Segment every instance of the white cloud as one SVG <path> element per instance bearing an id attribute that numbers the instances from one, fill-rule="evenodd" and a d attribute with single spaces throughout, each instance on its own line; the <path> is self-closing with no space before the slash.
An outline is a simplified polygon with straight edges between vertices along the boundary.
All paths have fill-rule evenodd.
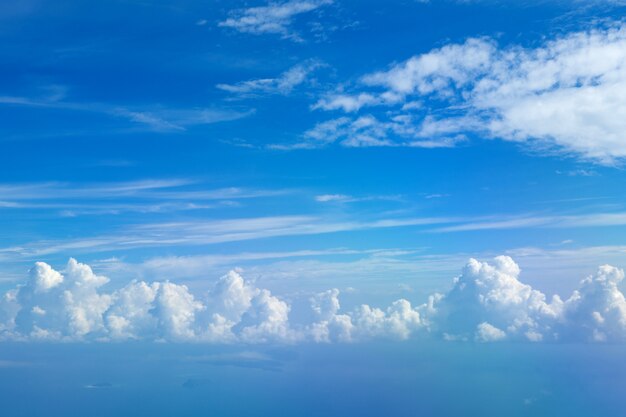
<path id="1" fill-rule="evenodd" d="M 569 323 L 575 323 L 582 333 L 582 337 L 587 340 L 602 341 L 623 341 L 626 337 L 626 300 L 618 285 L 624 278 L 624 271 L 608 265 L 604 265 L 599 268 L 597 273 L 589 277 L 582 282 L 580 287 L 565 304 L 565 320 Z M 569 338 L 578 336 L 568 334 Z"/>
<path id="2" fill-rule="evenodd" d="M 519 281 L 520 268 L 510 257 L 501 256 L 494 259 L 494 264 L 482 263 L 473 259 L 469 261 L 462 274 L 456 281 L 453 289 L 440 300 L 436 307 L 440 331 L 458 338 L 472 338 L 475 331 L 478 340 L 499 335 L 494 329 L 500 329 L 512 338 L 525 339 L 527 333 L 537 333 L 551 335 L 553 325 L 562 314 L 563 302 L 556 296 L 548 303 L 544 294 Z"/>
<path id="3" fill-rule="evenodd" d="M 328 320 L 335 316 L 340 308 L 339 297 L 339 290 L 335 288 L 315 295 L 310 299 L 311 307 L 320 319 L 324 320 Z"/>
<path id="4" fill-rule="evenodd" d="M 346 112 L 354 112 L 360 110 L 362 107 L 381 103 L 380 99 L 372 94 L 365 93 L 361 93 L 353 96 L 340 94 L 333 94 L 319 100 L 316 104 L 312 106 L 313 109 L 334 110 L 340 109 Z"/>
<path id="5" fill-rule="evenodd" d="M 254 7 L 233 11 L 230 17 L 218 24 L 219 26 L 232 28 L 241 32 L 255 34 L 277 34 L 284 38 L 296 40 L 300 40 L 298 34 L 292 31 L 291 27 L 294 18 L 298 15 L 310 12 L 319 8 L 325 5 L 331 4 L 333 0 L 292 0 L 282 3 L 270 3 L 266 6 Z"/>
<path id="6" fill-rule="evenodd" d="M 506 339 L 532 341 L 575 341 L 594 342 L 605 341 L 620 342 L 626 340 L 626 300 L 618 285 L 625 277 L 622 270 L 606 265 L 599 267 L 597 272 L 582 281 L 579 288 L 565 301 L 554 295 L 549 302 L 543 293 L 519 281 L 520 268 L 510 257 L 500 256 L 491 264 L 471 260 L 455 283 L 454 288 L 436 303 L 433 320 L 441 331 L 457 339 L 471 339 L 473 334 L 477 341 L 492 341 Z"/>
<path id="7" fill-rule="evenodd" d="M 461 44 L 451 44 L 411 58 L 386 70 L 365 75 L 351 92 L 331 93 L 318 101 L 314 108 L 355 112 L 367 107 L 386 106 L 389 120 L 378 123 L 387 126 L 400 116 L 408 121 L 403 127 L 404 135 L 391 129 L 383 135 L 376 136 L 378 143 L 410 146 L 412 142 L 404 136 L 425 136 L 436 142 L 441 138 L 473 132 L 510 141 L 523 142 L 576 155 L 605 164 L 616 164 L 626 156 L 626 26 L 616 25 L 609 28 L 569 34 L 555 39 L 535 48 L 516 46 L 499 47 L 494 40 L 483 38 L 469 39 Z M 349 126 L 358 119 L 345 119 L 343 125 Z M 432 108 L 439 108 L 436 118 L 428 111 Z"/>
<path id="8" fill-rule="evenodd" d="M 347 147 L 395 147 L 399 146 L 429 148 L 442 148 L 453 147 L 459 142 L 466 140 L 464 136 L 453 131 L 451 135 L 444 135 L 451 129 L 441 122 L 436 125 L 428 119 L 420 126 L 416 126 L 414 117 L 409 115 L 398 115 L 383 121 L 373 115 L 369 114 L 360 116 L 354 119 L 343 117 L 326 121 L 319 123 L 303 134 L 303 141 L 294 144 L 282 145 L 271 145 L 270 147 L 276 149 L 309 149 L 322 147 L 334 143 Z M 443 134 L 434 138 L 430 137 L 433 129 Z"/>
<path id="9" fill-rule="evenodd" d="M 43 263 L 38 263 L 25 283 L 6 293 L 0 300 L 0 337 L 4 339 L 37 340 L 101 341 L 134 339 L 157 341 L 187 341 L 213 343 L 292 343 L 308 341 L 323 342 L 355 342 L 377 339 L 403 340 L 413 337 L 426 337 L 483 342 L 506 340 L 533 342 L 549 341 L 622 342 L 626 340 L 626 299 L 618 286 L 625 276 L 622 270 L 606 265 L 599 268 L 597 273 L 583 280 L 578 290 L 563 302 L 557 295 L 548 300 L 544 294 L 519 280 L 520 268 L 509 256 L 498 256 L 491 264 L 471 259 L 448 293 L 431 295 L 425 303 L 414 307 L 409 300 L 400 299 L 383 308 L 363 304 L 349 311 L 343 311 L 339 300 L 340 290 L 333 289 L 313 295 L 309 300 L 314 319 L 307 322 L 292 322 L 290 318 L 291 304 L 263 288 L 257 288 L 233 270 L 220 278 L 206 296 L 194 295 L 187 286 L 168 282 L 133 281 L 121 288 L 107 291 L 108 278 L 95 274 L 90 267 L 71 259 L 62 273 Z"/>
<path id="10" fill-rule="evenodd" d="M 395 301 L 385 311 L 365 304 L 349 312 L 339 314 L 340 306 L 338 289 L 333 289 L 318 294 L 310 299 L 312 309 L 316 314 L 318 321 L 313 323 L 308 329 L 309 336 L 316 342 L 352 342 L 378 338 L 407 339 L 415 332 L 424 328 L 425 324 L 420 315 L 419 310 L 424 310 L 425 305 L 414 309 L 409 301 L 402 299 Z"/>
<path id="11" fill-rule="evenodd" d="M 112 339 L 122 339 L 137 338 L 138 335 L 154 332 L 158 324 L 157 319 L 152 313 L 155 301 L 160 287 L 159 283 L 148 284 L 144 282 L 132 282 L 115 293 L 114 301 L 110 309 L 105 313 L 105 321 Z"/>
<path id="12" fill-rule="evenodd" d="M 163 331 L 164 337 L 176 340 L 195 339 L 197 335 L 194 328 L 196 321 L 196 314 L 205 308 L 203 304 L 195 299 L 186 286 L 166 282 L 160 285 L 155 301 L 154 314 L 158 317 L 159 326 Z"/>
<path id="13" fill-rule="evenodd" d="M 395 301 L 384 311 L 378 308 L 373 308 L 367 305 L 361 305 L 355 312 L 351 314 L 356 328 L 355 332 L 358 336 L 367 338 L 374 337 L 388 337 L 400 339 L 406 339 L 410 337 L 414 331 L 418 330 L 424 326 L 419 313 L 419 308 L 413 308 L 410 302 L 404 299 Z"/>
<path id="14" fill-rule="evenodd" d="M 245 81 L 234 84 L 218 84 L 217 88 L 233 93 L 245 96 L 257 94 L 279 94 L 286 95 L 292 92 L 294 88 L 306 82 L 310 74 L 321 66 L 319 62 L 312 60 L 310 61 L 296 65 L 274 78 L 257 79 Z"/>
<path id="15" fill-rule="evenodd" d="M 505 339 L 506 337 L 506 333 L 499 329 L 486 322 L 478 324 L 475 337 L 477 341 L 482 342 L 493 342 Z"/>
<path id="16" fill-rule="evenodd" d="M 34 292 L 46 292 L 63 282 L 63 276 L 58 272 L 52 269 L 49 265 L 42 262 L 37 262 L 34 267 L 31 271 L 31 278 L 34 282 Z"/>
<path id="17" fill-rule="evenodd" d="M 243 341 L 256 343 L 261 342 L 278 341 L 287 342 L 295 340 L 297 337 L 289 328 L 289 315 L 290 308 L 287 303 L 274 296 L 266 289 L 258 290 L 251 302 L 251 307 L 242 321 L 244 323 L 251 320 L 251 323 L 244 326 L 241 331 L 241 337 Z"/>
<path id="18" fill-rule="evenodd" d="M 63 274 L 59 273 L 46 264 L 39 262 L 32 270 L 28 281 L 5 299 L 11 298 L 13 316 L 5 326 L 8 330 L 12 325 L 18 327 L 22 336 L 26 337 L 31 336 L 41 338 L 57 338 L 61 335 L 71 338 L 75 337 L 79 338 L 90 333 L 102 331 L 104 327 L 103 315 L 111 305 L 112 299 L 110 294 L 100 294 L 99 289 L 108 282 L 108 278 L 94 274 L 90 267 L 70 259 Z"/>
<path id="19" fill-rule="evenodd" d="M 290 328 L 288 316 L 290 308 L 286 302 L 272 295 L 270 291 L 254 287 L 235 271 L 231 271 L 219 280 L 210 294 L 208 306 L 210 314 L 208 341 L 232 341 L 239 340 L 250 343 L 278 341 L 287 342 L 297 339 L 296 333 Z"/>
<path id="20" fill-rule="evenodd" d="M 69 334 L 75 336 L 82 336 L 86 334 L 96 332 L 104 328 L 103 315 L 109 308 L 112 300 L 110 294 L 100 294 L 98 290 L 102 286 L 109 282 L 108 278 L 94 274 L 90 267 L 84 264 L 80 264 L 73 259 L 69 260 L 65 271 L 70 286 L 63 291 L 62 296 L 65 313 L 68 319 Z"/>

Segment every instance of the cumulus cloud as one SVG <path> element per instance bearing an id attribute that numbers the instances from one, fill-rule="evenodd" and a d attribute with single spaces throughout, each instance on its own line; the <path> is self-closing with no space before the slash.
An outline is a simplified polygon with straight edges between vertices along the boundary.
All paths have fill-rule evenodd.
<path id="1" fill-rule="evenodd" d="M 241 82 L 234 84 L 218 84 L 216 88 L 243 96 L 248 96 L 258 94 L 280 94 L 284 95 L 288 94 L 296 87 L 306 82 L 310 74 L 321 66 L 321 63 L 312 60 L 301 64 L 296 65 L 274 78 L 255 79 Z"/>
<path id="2" fill-rule="evenodd" d="M 505 338 L 535 340 L 544 336 L 553 336 L 553 326 L 562 315 L 563 303 L 557 295 L 548 303 L 544 294 L 519 281 L 520 267 L 509 257 L 501 256 L 494 259 L 493 265 L 472 259 L 468 262 L 461 276 L 456 279 L 453 288 L 437 304 L 438 327 L 441 332 L 458 339 L 470 339 L 474 337 L 482 341 L 499 340 Z"/>
<path id="3" fill-rule="evenodd" d="M 213 343 L 241 343 L 356 342 L 377 339 L 403 340 L 415 337 L 482 342 L 513 341 L 538 342 L 544 341 L 621 342 L 626 339 L 626 299 L 619 288 L 625 272 L 612 266 L 601 266 L 596 274 L 583 280 L 578 290 L 565 300 L 556 295 L 551 298 L 519 280 L 520 268 L 509 256 L 499 256 L 489 263 L 471 259 L 446 294 L 432 294 L 424 304 L 414 305 L 407 299 L 396 300 L 385 308 L 363 304 L 346 311 L 341 308 L 339 289 L 330 289 L 309 297 L 312 320 L 294 323 L 290 317 L 291 303 L 245 280 L 238 272 L 232 271 L 220 278 L 206 294 L 194 294 L 186 286 L 170 282 L 153 282 L 133 281 L 121 288 L 108 291 L 109 279 L 97 274 L 88 266 L 71 259 L 63 271 L 57 271 L 45 263 L 37 263 L 24 283 L 4 294 L 0 301 L 0 338 L 9 340 L 106 341 L 135 339 L 140 340 Z"/>
<path id="4" fill-rule="evenodd" d="M 402 299 L 395 301 L 385 310 L 364 304 L 349 312 L 340 313 L 339 290 L 333 289 L 319 294 L 311 298 L 311 306 L 319 319 L 310 326 L 307 333 L 315 342 L 351 342 L 371 339 L 388 338 L 401 340 L 409 338 L 412 334 L 424 328 L 426 323 L 420 315 L 420 310 L 424 310 L 428 307 L 424 305 L 414 308 L 409 301 Z"/>
<path id="5" fill-rule="evenodd" d="M 624 278 L 624 271 L 608 265 L 600 267 L 595 275 L 589 277 L 583 281 L 579 290 L 575 291 L 571 298 L 565 303 L 564 318 L 568 323 L 576 323 L 584 339 L 599 341 L 620 341 L 626 338 L 626 300 L 618 285 Z M 576 336 L 569 333 L 568 337 Z M 571 331 L 571 326 L 567 330 Z"/>
<path id="6" fill-rule="evenodd" d="M 281 3 L 270 3 L 266 6 L 254 7 L 243 9 L 233 11 L 230 17 L 218 24 L 219 26 L 232 28 L 238 31 L 257 35 L 262 34 L 277 34 L 284 38 L 289 38 L 293 40 L 300 40 L 299 36 L 290 29 L 295 16 L 313 11 L 325 5 L 331 4 L 333 0 L 292 0 Z"/>
<path id="7" fill-rule="evenodd" d="M 385 120 L 379 121 L 378 126 L 396 126 L 398 118 L 404 120 L 401 133 L 390 127 L 375 136 L 377 144 L 410 146 L 414 143 L 411 139 L 427 138 L 436 143 L 439 139 L 474 133 L 488 137 L 531 144 L 572 154 L 604 164 L 616 164 L 626 156 L 626 25 L 615 25 L 611 27 L 564 35 L 535 48 L 516 46 L 501 47 L 491 38 L 473 38 L 459 44 L 451 44 L 411 58 L 388 69 L 364 75 L 351 90 L 329 93 L 312 106 L 316 109 L 358 113 L 366 108 L 384 110 Z M 327 141 L 350 145 L 351 141 L 340 135 L 322 131 L 318 125 L 316 132 Z M 342 126 L 350 126 L 367 115 L 342 118 Z M 360 133 L 353 129 L 347 137 L 357 137 Z"/>

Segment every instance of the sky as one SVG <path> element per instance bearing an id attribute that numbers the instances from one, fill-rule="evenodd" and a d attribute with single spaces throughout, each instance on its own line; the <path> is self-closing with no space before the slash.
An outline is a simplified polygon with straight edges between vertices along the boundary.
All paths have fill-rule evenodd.
<path id="1" fill-rule="evenodd" d="M 620 375 L 606 371 L 620 354 L 610 346 L 626 341 L 626 300 L 622 292 L 626 254 L 626 24 L 623 0 L 360 0 L 216 1 L 178 0 L 119 0 L 82 2 L 71 0 L 4 0 L 0 6 L 0 342 L 0 388 L 34 371 L 32 390 L 53 396 L 47 374 L 59 372 L 77 383 L 58 395 L 89 389 L 115 396 L 121 404 L 139 391 L 117 390 L 130 377 L 118 362 L 118 376 L 86 376 L 39 366 L 50 361 L 83 366 L 95 354 L 110 362 L 117 348 L 129 359 L 144 355 L 182 361 L 163 369 L 169 381 L 191 372 L 187 358 L 207 349 L 212 366 L 173 385 L 208 389 L 223 369 L 227 387 L 239 376 L 264 393 L 255 377 L 281 369 L 278 385 L 307 381 L 310 369 L 339 361 L 353 345 L 360 356 L 345 373 L 328 367 L 317 377 L 338 383 L 369 362 L 376 369 L 343 398 L 376 389 L 376 375 L 386 375 L 409 390 L 423 389 L 430 374 L 406 375 L 380 358 L 404 357 L 412 370 L 424 365 L 409 353 L 418 351 L 432 360 L 436 383 L 425 397 L 437 398 L 453 378 L 474 378 L 478 390 L 459 403 L 472 410 L 523 415 L 536 402 L 548 414 L 585 387 L 554 387 L 567 373 L 564 362 L 544 367 L 561 345 L 567 361 L 608 349 L 603 363 L 576 369 L 606 391 L 598 397 L 586 390 L 580 404 L 567 405 L 581 416 L 601 403 L 610 411 L 619 406 L 608 387 Z M 487 407 L 483 399 L 509 394 L 497 386 L 507 377 L 496 370 L 509 354 L 538 364 L 539 371 L 520 376 L 512 385 L 520 388 L 536 377 L 547 387 L 515 395 L 515 402 Z M 398 405 L 397 414 L 423 412 L 444 415 L 457 412 L 438 403 L 401 403 L 391 393 L 360 414 Z M 484 362 L 491 353 L 497 356 L 486 376 L 446 362 L 446 357 Z M 198 410 L 236 414 L 236 403 L 212 404 Z M 342 414 L 352 403 L 339 401 L 336 409 L 311 409 L 311 415 Z M 301 399 L 300 406 L 329 388 L 318 385 Z M 13 415 L 34 415 L 39 411 L 17 404 Z M 174 388 L 166 385 L 149 388 L 162 393 Z"/>

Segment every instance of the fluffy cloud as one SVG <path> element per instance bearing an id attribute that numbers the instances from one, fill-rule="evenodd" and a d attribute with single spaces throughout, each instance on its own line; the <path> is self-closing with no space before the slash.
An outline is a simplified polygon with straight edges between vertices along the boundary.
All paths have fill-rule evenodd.
<path id="1" fill-rule="evenodd" d="M 599 267 L 597 273 L 582 280 L 579 288 L 565 302 L 555 295 L 549 301 L 543 293 L 519 281 L 520 268 L 510 257 L 502 256 L 494 259 L 493 264 L 470 260 L 450 292 L 440 298 L 434 305 L 433 320 L 437 327 L 437 331 L 449 339 L 487 341 L 507 340 L 544 341 L 607 341 L 618 342 L 626 339 L 626 300 L 618 285 L 624 279 L 624 271 L 608 265 Z"/>
<path id="2" fill-rule="evenodd" d="M 565 303 L 564 319 L 569 326 L 565 329 L 571 333 L 566 335 L 570 338 L 580 336 L 586 340 L 605 341 L 623 341 L 626 337 L 626 300 L 618 285 L 624 278 L 624 271 L 607 265 L 600 267 L 595 275 L 589 277 L 583 281 L 579 290 L 575 291 L 571 298 Z M 574 325 L 579 334 L 571 334 Z"/>
<path id="3" fill-rule="evenodd" d="M 135 338 L 139 335 L 154 332 L 157 327 L 158 322 L 156 317 L 152 313 L 157 295 L 160 287 L 159 283 L 148 284 L 144 282 L 132 282 L 115 293 L 113 306 L 105 313 L 105 321 L 109 330 L 110 337 L 114 339 L 130 339 Z"/>
<path id="4" fill-rule="evenodd" d="M 413 332 L 421 330 L 425 325 L 418 310 L 423 310 L 427 306 L 421 306 L 414 309 L 409 301 L 402 299 L 395 301 L 385 310 L 374 308 L 364 304 L 350 312 L 339 314 L 340 307 L 339 298 L 339 290 L 333 289 L 319 294 L 311 298 L 311 307 L 317 315 L 319 320 L 313 323 L 308 330 L 308 335 L 317 342 L 328 342 L 335 341 L 346 342 L 381 338 L 406 339 L 410 337 Z"/>
<path id="5" fill-rule="evenodd" d="M 288 315 L 290 308 L 288 304 L 274 296 L 267 289 L 259 289 L 250 285 L 236 271 L 231 271 L 219 280 L 210 294 L 209 305 L 211 312 L 208 340 L 228 340 L 233 341 L 239 339 L 246 342 L 290 341 L 298 337 L 289 327 Z"/>
<path id="6" fill-rule="evenodd" d="M 234 11 L 229 18 L 219 23 L 219 26 L 232 28 L 241 32 L 255 34 L 276 34 L 280 35 L 284 38 L 289 38 L 295 40 L 300 40 L 299 36 L 291 31 L 290 27 L 295 16 L 310 12 L 321 7 L 332 3 L 332 0 L 293 0 L 283 3 L 271 3 L 266 6 L 255 7 L 244 9 Z"/>
<path id="7" fill-rule="evenodd" d="M 583 280 L 578 290 L 564 301 L 558 295 L 548 299 L 543 293 L 520 281 L 520 268 L 510 257 L 499 256 L 490 263 L 470 259 L 448 293 L 431 295 L 425 303 L 414 307 L 409 300 L 399 299 L 384 309 L 364 304 L 347 311 L 342 310 L 337 288 L 312 295 L 309 300 L 313 319 L 303 323 L 290 321 L 291 304 L 265 289 L 257 288 L 234 270 L 220 278 L 206 294 L 193 294 L 186 286 L 169 282 L 152 282 L 133 281 L 119 289 L 107 291 L 109 279 L 94 273 L 90 267 L 71 259 L 63 271 L 57 271 L 45 263 L 36 263 L 26 281 L 0 298 L 0 338 L 16 340 L 140 340 L 221 343 L 238 343 L 355 342 L 376 339 L 404 340 L 413 337 L 430 337 L 481 342 L 516 341 L 537 342 L 544 341 L 623 342 L 626 338 L 626 299 L 618 286 L 625 276 L 622 270 L 606 265 L 599 268 L 597 273 Z"/>
<path id="8" fill-rule="evenodd" d="M 479 262 L 473 259 L 468 262 L 461 276 L 456 279 L 453 288 L 436 305 L 438 330 L 455 339 L 468 339 L 475 338 L 482 341 L 500 340 L 505 338 L 535 340 L 548 336 L 554 340 L 553 327 L 562 315 L 563 303 L 557 295 L 548 303 L 544 294 L 519 281 L 520 268 L 510 257 L 501 256 L 494 259 L 493 265 Z"/>
<path id="9" fill-rule="evenodd" d="M 500 48 L 494 40 L 483 38 L 470 39 L 460 44 L 453 44 L 413 57 L 386 70 L 364 75 L 352 90 L 329 93 L 314 105 L 314 109 L 337 110 L 352 113 L 368 108 L 372 110 L 382 108 L 385 120 L 378 121 L 379 132 L 370 143 L 380 146 L 413 146 L 423 138 L 438 144 L 440 140 L 470 133 L 512 141 L 525 142 L 574 154 L 604 164 L 615 164 L 626 156 L 626 26 L 615 26 L 608 28 L 570 34 L 548 42 L 534 49 L 515 46 Z M 338 141 L 348 146 L 361 134 L 356 128 L 342 135 L 330 135 L 317 127 L 317 133 L 328 142 Z M 372 114 L 363 114 L 352 118 L 342 118 L 342 126 L 349 126 L 364 118 L 373 118 Z M 397 125 L 399 119 L 403 121 L 399 132 Z M 432 109 L 437 109 L 436 118 Z"/>

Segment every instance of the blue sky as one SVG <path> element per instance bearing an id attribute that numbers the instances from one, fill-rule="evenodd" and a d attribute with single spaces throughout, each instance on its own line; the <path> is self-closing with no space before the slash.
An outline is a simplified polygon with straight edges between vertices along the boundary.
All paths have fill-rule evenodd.
<path id="1" fill-rule="evenodd" d="M 85 278 L 67 260 L 73 257 L 109 280 L 97 285 L 103 306 L 81 336 L 100 337 L 120 291 L 133 279 L 150 283 L 168 280 L 201 298 L 215 290 L 219 278 L 234 269 L 249 285 L 251 298 L 268 291 L 302 322 L 309 318 L 308 301 L 323 293 L 331 305 L 337 297 L 324 291 L 340 290 L 345 312 L 363 303 L 383 309 L 400 298 L 420 307 L 434 293 L 454 292 L 453 277 L 506 276 L 526 282 L 549 299 L 556 293 L 566 302 L 582 280 L 607 263 L 622 269 L 626 260 L 624 174 L 626 111 L 626 28 L 621 21 L 625 5 L 619 1 L 399 1 L 389 2 L 322 0 L 275 2 L 119 1 L 82 3 L 73 1 L 11 0 L 0 6 L 0 115 L 0 177 L 0 289 L 5 293 L 56 288 L 54 269 L 66 275 L 62 285 Z M 478 271 L 461 273 L 469 258 L 491 262 Z M 12 334 L 20 325 L 9 306 L 4 331 Z M 511 256 L 523 272 L 492 260 L 498 255 Z M 490 324 L 462 337 L 481 338 L 484 331 L 504 330 Z M 47 338 L 66 331 L 32 324 L 28 331 L 47 330 Z M 620 269 L 594 275 L 597 283 L 608 273 L 617 286 Z M 541 322 L 523 334 L 550 333 Z M 53 267 L 32 269 L 37 261 Z"/>
<path id="2" fill-rule="evenodd" d="M 271 1 L 123 0 L 93 1 L 3 0 L 0 4 L 0 396 L 3 412 L 13 416 L 221 415 L 374 416 L 388 415 L 613 416 L 623 415 L 623 345 L 626 340 L 626 298 L 622 292 L 626 259 L 626 29 L 624 0 L 281 0 Z"/>

